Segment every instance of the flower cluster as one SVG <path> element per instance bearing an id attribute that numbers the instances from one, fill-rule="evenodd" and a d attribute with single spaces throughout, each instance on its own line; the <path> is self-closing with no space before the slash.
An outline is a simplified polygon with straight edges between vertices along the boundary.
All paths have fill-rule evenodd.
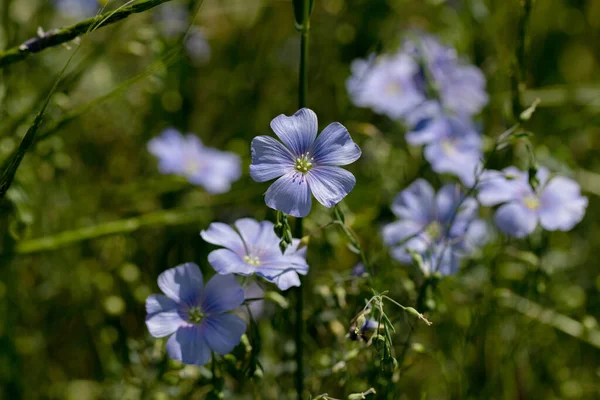
<path id="1" fill-rule="evenodd" d="M 282 255 L 279 246 L 279 239 L 274 232 L 274 224 L 268 221 L 259 222 L 248 218 L 236 220 L 234 225 L 237 230 L 226 224 L 215 222 L 201 232 L 202 238 L 209 243 L 224 247 L 211 252 L 207 259 L 217 273 L 202 290 L 203 278 L 197 264 L 189 263 L 168 270 L 159 275 L 158 284 L 164 295 L 152 295 L 146 300 L 147 317 L 146 322 L 150 333 L 155 337 L 171 336 L 167 343 L 167 352 L 170 357 L 188 364 L 202 365 L 208 362 L 212 350 L 222 355 L 228 353 L 240 342 L 241 335 L 246 331 L 246 323 L 237 316 L 229 313 L 244 302 L 245 295 L 234 274 L 245 276 L 255 274 L 277 285 L 282 291 L 301 284 L 298 274 L 306 275 L 309 269 L 306 259 L 306 248 L 299 249 L 300 239 L 293 239 L 291 244 Z"/>
<path id="2" fill-rule="evenodd" d="M 146 321 L 150 334 L 158 338 L 172 335 L 167 342 L 167 352 L 170 357 L 188 364 L 203 365 L 209 362 L 211 350 L 223 355 L 229 353 L 240 341 L 241 336 L 246 330 L 246 323 L 239 317 L 230 313 L 244 302 L 245 294 L 233 274 L 245 276 L 255 274 L 277 285 L 282 290 L 301 285 L 298 274 L 306 274 L 309 268 L 306 259 L 306 248 L 298 249 L 300 240 L 295 239 L 282 255 L 279 247 L 279 240 L 274 232 L 272 223 L 268 221 L 260 222 L 246 218 L 235 222 L 236 231 L 228 225 L 216 222 L 200 233 L 207 242 L 224 247 L 210 252 L 208 260 L 217 273 L 203 289 L 203 277 L 197 265 L 191 262 L 165 271 L 159 276 L 158 284 L 164 295 L 152 295 L 147 298 L 146 304 L 147 316 Z"/>
<path id="3" fill-rule="evenodd" d="M 384 241 L 391 249 L 391 255 L 400 262 L 410 263 L 416 255 L 421 259 L 420 264 L 425 274 L 439 273 L 445 275 L 454 273 L 458 270 L 461 259 L 473 252 L 475 248 L 485 243 L 487 234 L 485 223 L 477 218 L 478 206 L 475 199 L 464 195 L 457 184 L 444 185 L 437 194 L 427 181 L 419 179 L 398 195 L 392 205 L 392 210 L 399 220 L 384 227 L 383 232 Z"/>
<path id="4" fill-rule="evenodd" d="M 166 296 L 154 295 L 147 299 L 147 323 L 150 333 L 157 338 L 172 335 L 167 344 L 167 352 L 170 357 L 189 364 L 203 365 L 209 360 L 211 351 L 223 354 L 230 352 L 239 341 L 247 326 L 239 317 L 226 313 L 243 304 L 244 294 L 233 274 L 247 276 L 255 274 L 285 290 L 301 284 L 299 276 L 307 274 L 306 247 L 300 248 L 300 239 L 289 237 L 290 244 L 282 253 L 279 239 L 271 222 L 244 218 L 236 221 L 233 227 L 220 222 L 213 223 L 200 234 L 205 241 L 220 247 L 209 254 L 208 261 L 218 274 L 202 289 L 202 276 L 196 264 L 186 264 L 164 272 L 159 278 L 159 286 Z M 291 117 L 280 115 L 270 125 L 284 144 L 268 136 L 257 136 L 252 142 L 252 154 L 251 177 L 260 182 L 279 178 L 266 193 L 267 206 L 301 218 L 309 214 L 311 206 L 311 193 L 325 206 L 332 207 L 344 198 L 354 187 L 355 179 L 351 173 L 339 167 L 356 161 L 361 155 L 360 149 L 352 140 L 347 130 L 339 123 L 329 124 L 317 138 L 317 117 L 313 111 L 303 108 Z M 201 185 L 212 194 L 228 191 L 232 181 L 240 177 L 239 156 L 204 147 L 198 138 L 192 135 L 184 136 L 173 129 L 167 129 L 162 136 L 149 141 L 148 150 L 159 158 L 159 168 L 162 173 L 172 173 L 184 176 L 192 183 Z"/>
<path id="5" fill-rule="evenodd" d="M 148 150 L 159 159 L 159 171 L 164 174 L 175 174 L 187 178 L 190 183 L 201 186 L 208 192 L 214 194 L 224 193 L 230 190 L 231 183 L 239 179 L 241 175 L 241 158 L 235 154 L 205 147 L 197 136 L 190 134 L 183 136 L 176 130 L 171 128 L 164 131 L 161 136 L 153 139 L 148 144 Z"/>
<path id="6" fill-rule="evenodd" d="M 397 195 L 391 207 L 398 220 L 384 226 L 382 234 L 393 258 L 404 263 L 416 262 L 425 275 L 449 275 L 457 272 L 463 259 L 472 255 L 490 239 L 490 229 L 479 216 L 479 206 L 499 206 L 495 214 L 496 225 L 507 235 L 523 237 L 532 233 L 538 224 L 548 230 L 569 230 L 583 218 L 588 202 L 572 179 L 551 176 L 545 167 L 528 174 L 513 167 L 500 171 L 482 170 L 482 138 L 471 119 L 486 105 L 485 80 L 478 69 L 462 62 L 453 49 L 444 46 L 428 35 L 404 42 L 403 50 L 396 54 L 355 61 L 348 87 L 355 103 L 404 122 L 409 128 L 405 140 L 412 145 L 423 145 L 425 157 L 436 172 L 456 175 L 462 183 L 445 184 L 436 192 L 426 180 L 418 179 Z M 282 214 L 278 214 L 278 229 L 272 222 L 243 218 L 230 225 L 215 221 L 199 233 L 206 242 L 219 247 L 210 252 L 207 260 L 217 273 L 203 289 L 203 276 L 196 264 L 188 263 L 166 271 L 158 278 L 158 285 L 165 295 L 151 295 L 146 301 L 148 330 L 155 337 L 168 337 L 167 352 L 170 357 L 188 364 L 202 365 L 208 362 L 212 352 L 227 354 L 237 345 L 246 329 L 245 321 L 231 312 L 244 303 L 246 295 L 234 275 L 257 276 L 284 290 L 301 285 L 300 275 L 307 275 L 306 247 L 301 247 L 299 238 L 293 238 L 286 219 L 283 235 L 287 248 L 280 243 Z M 329 125 L 319 135 L 317 115 L 311 110 L 303 107 L 292 116 L 280 115 L 271 121 L 271 127 L 279 139 L 268 136 L 257 136 L 252 140 L 250 174 L 256 182 L 275 181 L 265 193 L 265 202 L 268 207 L 299 218 L 307 217 L 311 209 L 313 196 L 324 206 L 331 208 L 348 195 L 357 183 L 354 175 L 341 167 L 360 159 L 361 151 L 344 126 L 336 122 Z M 209 193 L 225 193 L 240 176 L 240 159 L 237 155 L 205 147 L 195 135 L 183 136 L 172 128 L 148 143 L 148 150 L 159 158 L 159 171 L 185 176 L 192 184 L 202 185 Z M 369 341 L 380 324 L 364 317 L 355 323 L 349 334 L 350 339 Z M 351 274 L 357 277 L 369 277 L 364 264 L 356 264 Z"/>
<path id="7" fill-rule="evenodd" d="M 425 156 L 435 172 L 452 174 L 460 178 L 465 185 L 470 186 L 474 183 L 475 172 L 482 156 L 481 136 L 474 126 L 472 119 L 489 102 L 485 89 L 485 77 L 479 69 L 462 61 L 454 49 L 440 44 L 433 36 L 417 35 L 413 38 L 408 39 L 397 53 L 391 55 L 371 56 L 365 60 L 355 60 L 351 66 L 352 75 L 347 82 L 347 88 L 354 103 L 358 106 L 371 108 L 376 112 L 403 122 L 408 128 L 406 139 L 409 144 L 425 146 Z"/>

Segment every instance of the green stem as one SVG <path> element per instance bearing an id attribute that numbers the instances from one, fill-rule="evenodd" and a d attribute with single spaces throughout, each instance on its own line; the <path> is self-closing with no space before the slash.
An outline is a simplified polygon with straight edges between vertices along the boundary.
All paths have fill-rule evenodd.
<path id="1" fill-rule="evenodd" d="M 309 34 L 309 26 L 304 26 L 301 32 L 300 62 L 299 79 L 299 108 L 306 107 L 307 100 L 308 86 L 308 56 Z"/>
<path id="2" fill-rule="evenodd" d="M 136 217 L 103 223 L 93 226 L 81 228 L 63 232 L 56 235 L 22 241 L 17 243 L 14 249 L 14 253 L 24 254 L 37 253 L 37 252 L 53 250 L 86 240 L 122 233 L 133 232 L 141 228 L 149 226 L 162 226 L 185 225 L 200 222 L 207 220 L 207 211 L 203 208 L 198 208 L 194 209 L 189 209 L 158 211 Z"/>
<path id="3" fill-rule="evenodd" d="M 519 121 L 523 102 L 522 95 L 526 88 L 527 55 L 528 39 L 528 23 L 531 12 L 533 0 L 522 0 L 523 7 L 521 16 L 518 22 L 517 29 L 517 43 L 515 51 L 515 64 L 511 79 L 512 101 L 512 109 L 514 121 Z"/>
<path id="4" fill-rule="evenodd" d="M 131 5 L 90 18 L 84 20 L 72 26 L 50 31 L 41 36 L 32 38 L 19 45 L 2 52 L 0 52 L 0 68 L 23 60 L 32 54 L 40 52 L 48 48 L 57 46 L 70 41 L 87 32 L 96 28 L 118 22 L 134 14 L 146 11 L 171 0 L 142 0 Z"/>
<path id="5" fill-rule="evenodd" d="M 211 357 L 211 378 L 213 386 L 213 390 L 216 390 L 216 383 L 217 379 L 216 372 L 216 359 L 214 351 L 213 350 Z"/>
<path id="6" fill-rule="evenodd" d="M 32 124 L 28 129 L 18 148 L 0 167 L 2 171 L 0 178 L 0 200 L 4 197 L 6 193 L 11 186 L 22 160 L 27 152 L 33 144 L 38 130 L 46 110 L 50 103 L 51 99 L 67 69 L 80 47 L 78 46 L 71 54 L 60 73 L 42 106 L 35 118 Z"/>
<path id="7" fill-rule="evenodd" d="M 593 327 L 587 327 L 580 322 L 528 299 L 520 296 L 512 292 L 508 289 L 497 289 L 494 294 L 498 300 L 500 305 L 515 310 L 532 319 L 540 323 L 551 326 L 573 337 L 583 341 L 595 347 L 600 349 L 600 330 Z"/>
<path id="8" fill-rule="evenodd" d="M 432 283 L 432 278 L 427 278 L 420 287 L 416 303 L 416 310 L 423 310 L 424 308 L 427 291 L 427 289 Z M 398 359 L 398 366 L 402 367 L 406 356 L 408 352 L 412 339 L 414 333 L 416 328 L 415 327 L 411 327 L 408 335 L 405 342 L 401 353 Z"/>
<path id="9" fill-rule="evenodd" d="M 298 96 L 299 108 L 306 107 L 308 88 L 308 67 L 310 15 L 310 0 L 302 0 L 302 24 L 298 25 L 301 35 L 300 57 L 299 74 L 299 87 Z M 297 396 L 298 400 L 302 399 L 304 389 L 303 336 L 304 330 L 303 309 L 304 305 L 303 292 L 303 286 L 301 285 L 295 289 L 296 295 L 296 330 L 295 334 L 296 350 L 296 378 L 295 376 Z M 303 222 L 301 218 L 297 218 L 295 226 L 294 238 L 303 238 Z"/>
<path id="10" fill-rule="evenodd" d="M 304 302 L 303 295 L 303 286 L 302 284 L 295 289 L 296 303 L 296 326 L 295 335 L 296 351 L 295 355 L 296 361 L 296 376 L 295 376 L 297 395 L 298 393 L 298 399 L 302 399 L 302 394 L 304 390 L 304 374 L 303 351 L 304 346 L 303 341 L 304 326 L 303 313 Z M 301 238 L 303 235 L 303 219 L 297 218 L 295 226 L 295 232 L 294 237 Z"/>

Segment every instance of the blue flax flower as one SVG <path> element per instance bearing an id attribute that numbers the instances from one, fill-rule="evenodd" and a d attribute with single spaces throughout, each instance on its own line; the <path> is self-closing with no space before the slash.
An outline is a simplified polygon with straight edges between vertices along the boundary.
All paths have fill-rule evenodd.
<path id="1" fill-rule="evenodd" d="M 361 277 L 367 273 L 366 269 L 363 263 L 357 263 L 353 268 L 351 272 L 351 275 L 357 277 Z"/>
<path id="2" fill-rule="evenodd" d="M 257 182 L 265 182 L 279 177 L 270 187 L 265 194 L 265 202 L 269 207 L 297 217 L 304 217 L 309 214 L 312 203 L 311 193 L 323 205 L 330 208 L 341 201 L 355 186 L 355 177 L 349 172 L 339 167 L 356 161 L 361 156 L 361 150 L 352 140 L 346 128 L 337 122 L 328 125 L 317 138 L 318 123 L 316 114 L 311 109 L 303 108 L 290 117 L 281 114 L 271 121 L 271 127 L 283 144 L 269 136 L 257 136 L 251 142 L 252 162 L 249 175 Z"/>
<path id="3" fill-rule="evenodd" d="M 383 55 L 376 58 L 373 54 L 366 59 L 356 59 L 351 66 L 352 76 L 346 81 L 347 89 L 354 104 L 360 107 L 369 107 L 379 114 L 386 115 L 392 119 L 397 120 L 405 117 L 417 107 L 426 100 L 423 83 L 419 75 L 419 65 L 412 57 L 407 54 L 400 52 L 393 55 Z"/>
<path id="4" fill-rule="evenodd" d="M 241 160 L 239 156 L 233 153 L 225 152 L 212 148 L 205 147 L 199 138 L 191 134 L 184 136 L 174 129 L 170 128 L 165 130 L 160 137 L 152 139 L 148 144 L 148 150 L 159 159 L 159 171 L 164 174 L 175 174 L 187 178 L 190 183 L 201 186 L 208 192 L 213 194 L 224 193 L 230 190 L 231 184 L 241 177 Z"/>
<path id="5" fill-rule="evenodd" d="M 475 183 L 475 176 L 477 168 L 481 165 L 482 149 L 482 137 L 475 129 L 468 118 L 460 118 L 454 115 L 444 114 L 435 102 L 429 102 L 411 117 L 415 120 L 414 128 L 406 134 L 406 141 L 412 145 L 425 145 L 424 156 L 431 165 L 433 170 L 439 173 L 448 173 L 459 177 L 463 184 L 469 187 Z"/>
<path id="6" fill-rule="evenodd" d="M 438 99 L 445 110 L 464 116 L 471 116 L 479 113 L 488 102 L 489 98 L 485 90 L 486 80 L 484 75 L 478 68 L 463 61 L 458 55 L 455 49 L 441 44 L 433 35 L 419 34 L 405 41 L 404 47 L 405 51 L 413 56 L 423 68 L 421 74 L 435 90 Z"/>
<path id="7" fill-rule="evenodd" d="M 155 24 L 163 35 L 168 38 L 176 38 L 183 34 L 187 31 L 189 24 L 189 14 L 186 5 L 177 3 L 167 3 L 158 8 L 154 14 L 154 20 Z"/>
<path id="8" fill-rule="evenodd" d="M 58 11 L 66 15 L 70 16 L 74 18 L 81 18 L 90 17 L 96 14 L 99 8 L 98 0 L 54 0 L 54 4 Z"/>
<path id="9" fill-rule="evenodd" d="M 529 183 L 528 174 L 514 167 L 510 167 L 500 171 L 485 171 L 482 175 L 477 197 L 482 204 L 488 206 L 501 205 L 496 212 L 494 218 L 497 226 L 505 234 L 516 237 L 524 237 L 533 232 L 538 223 L 545 229 L 551 231 L 557 230 L 568 231 L 581 221 L 585 213 L 589 200 L 581 194 L 580 186 L 574 180 L 564 177 L 550 177 L 549 171 L 545 168 L 540 168 L 537 173 L 538 187 L 535 191 Z"/>
<path id="10" fill-rule="evenodd" d="M 467 118 L 479 113 L 489 100 L 485 90 L 486 78 L 478 68 L 463 61 L 458 55 L 455 49 L 443 45 L 432 36 L 424 34 L 416 34 L 404 42 L 403 48 L 393 54 L 389 54 L 354 60 L 351 66 L 352 75 L 346 82 L 347 89 L 354 104 L 360 107 L 368 107 L 380 114 L 386 115 L 395 120 L 407 120 L 427 101 L 436 101 L 444 112 Z"/>
<path id="11" fill-rule="evenodd" d="M 237 231 L 227 224 L 217 222 L 211 223 L 208 229 L 201 232 L 202 238 L 208 242 L 224 248 L 212 251 L 209 255 L 208 260 L 215 270 L 221 274 L 238 274 L 247 276 L 255 273 L 266 280 L 275 283 L 282 291 L 294 286 L 300 286 L 300 280 L 298 274 L 306 275 L 309 267 L 306 261 L 306 246 L 299 250 L 300 239 L 294 239 L 291 245 L 287 247 L 285 253 L 282 255 L 279 245 L 280 240 L 274 232 L 274 225 L 269 221 L 259 222 L 253 219 L 245 218 L 237 220 L 234 224 Z"/>
<path id="12" fill-rule="evenodd" d="M 204 287 L 202 273 L 195 263 L 187 263 L 163 272 L 158 279 L 158 286 L 164 294 L 153 294 L 146 299 L 146 324 L 151 335 L 158 338 L 169 336 L 166 347 L 169 357 L 187 364 L 204 365 L 210 360 L 212 350 L 222 355 L 229 353 L 240 341 L 241 337 L 246 330 L 246 324 L 243 319 L 229 312 L 240 306 L 244 301 L 244 292 L 233 275 L 215 275 Z"/>
<path id="13" fill-rule="evenodd" d="M 211 56 L 211 48 L 204 33 L 202 29 L 197 28 L 191 30 L 185 39 L 185 48 L 188 55 L 190 59 L 195 66 L 199 66 L 205 64 L 210 60 Z"/>
<path id="14" fill-rule="evenodd" d="M 399 220 L 384 227 L 383 232 L 384 242 L 391 247 L 391 256 L 404 263 L 412 262 L 412 252 L 420 256 L 423 261 L 422 266 L 426 274 L 438 272 L 444 275 L 455 273 L 459 267 L 460 260 L 473 251 L 474 244 L 478 243 L 470 237 L 481 233 L 481 223 L 477 218 L 478 205 L 474 198 L 464 198 L 458 185 L 449 184 L 442 187 L 436 195 L 430 184 L 424 180 L 419 179 L 398 195 L 392 205 L 392 210 Z"/>

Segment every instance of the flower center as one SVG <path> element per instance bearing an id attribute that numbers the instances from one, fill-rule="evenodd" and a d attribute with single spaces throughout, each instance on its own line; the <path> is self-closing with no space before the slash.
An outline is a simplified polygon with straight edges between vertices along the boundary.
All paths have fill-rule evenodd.
<path id="1" fill-rule="evenodd" d="M 442 229 L 443 229 L 440 223 L 436 221 L 432 221 L 425 229 L 425 233 L 433 240 L 435 240 L 439 238 L 442 234 Z"/>
<path id="2" fill-rule="evenodd" d="M 248 264 L 255 266 L 259 266 L 260 264 L 260 260 L 258 256 L 247 255 L 245 256 L 244 257 L 244 261 Z"/>
<path id="3" fill-rule="evenodd" d="M 295 168 L 298 172 L 305 174 L 311 169 L 313 165 L 312 162 L 314 159 L 314 157 L 310 157 L 310 152 L 307 152 L 296 159 Z"/>
<path id="4" fill-rule="evenodd" d="M 537 210 L 540 206 L 540 202 L 536 195 L 530 195 L 525 198 L 524 201 L 526 207 L 532 210 Z"/>
<path id="5" fill-rule="evenodd" d="M 184 163 L 184 170 L 187 175 L 193 175 L 197 173 L 201 168 L 202 166 L 203 165 L 196 160 L 192 158 L 188 158 Z"/>
<path id="6" fill-rule="evenodd" d="M 442 148 L 444 153 L 448 155 L 452 155 L 456 153 L 456 149 L 453 142 L 449 140 L 442 142 Z"/>
<path id="7" fill-rule="evenodd" d="M 188 310 L 188 321 L 191 323 L 198 324 L 202 321 L 205 316 L 205 314 L 201 312 L 200 308 L 198 307 L 193 307 Z"/>
<path id="8" fill-rule="evenodd" d="M 392 81 L 386 86 L 385 90 L 386 94 L 391 95 L 398 95 L 402 92 L 402 88 L 399 82 L 396 82 Z"/>

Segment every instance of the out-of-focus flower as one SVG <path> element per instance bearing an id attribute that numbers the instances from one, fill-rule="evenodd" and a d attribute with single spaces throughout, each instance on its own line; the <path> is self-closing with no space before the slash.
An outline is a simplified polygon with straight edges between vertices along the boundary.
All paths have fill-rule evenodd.
<path id="1" fill-rule="evenodd" d="M 457 54 L 455 49 L 441 44 L 434 36 L 425 34 L 417 34 L 405 41 L 404 48 L 406 52 L 412 55 L 425 70 L 421 72 L 428 83 L 434 90 L 443 108 L 459 115 L 470 116 L 477 114 L 487 105 L 489 98 L 485 90 L 486 80 L 484 75 L 478 68 L 463 61 Z"/>
<path id="2" fill-rule="evenodd" d="M 420 112 L 422 118 L 406 136 L 407 142 L 412 145 L 425 145 L 424 155 L 431 165 L 433 170 L 439 173 L 448 173 L 459 177 L 463 184 L 469 187 L 475 183 L 476 170 L 481 165 L 482 149 L 482 137 L 475 129 L 468 119 L 445 114 L 439 110 L 426 115 Z"/>
<path id="3" fill-rule="evenodd" d="M 201 29 L 196 28 L 191 30 L 185 40 L 185 49 L 193 64 L 197 66 L 205 64 L 210 60 L 211 56 L 211 48 L 208 42 L 204 33 Z"/>
<path id="4" fill-rule="evenodd" d="M 392 211 L 400 220 L 389 224 L 383 228 L 383 235 L 385 243 L 392 248 L 391 253 L 394 258 L 402 262 L 410 263 L 413 257 L 412 252 L 421 258 L 421 266 L 426 274 L 438 272 L 444 275 L 455 273 L 459 267 L 460 260 L 473 250 L 473 244 L 478 242 L 469 239 L 470 235 L 481 233 L 476 223 L 478 206 L 474 198 L 464 198 L 459 186 L 451 184 L 443 186 L 436 195 L 430 184 L 424 180 L 419 179 L 398 195 L 392 205 Z"/>
<path id="5" fill-rule="evenodd" d="M 175 174 L 187 178 L 190 183 L 202 186 L 207 192 L 215 194 L 224 193 L 230 190 L 231 184 L 241 177 L 241 160 L 239 156 L 230 152 L 225 152 L 212 148 L 205 147 L 199 138 L 191 134 L 184 136 L 174 129 L 170 128 L 164 131 L 161 136 L 153 139 L 148 144 L 148 150 L 159 159 L 159 171 L 164 174 Z"/>
<path id="6" fill-rule="evenodd" d="M 551 177 L 549 171 L 545 168 L 540 168 L 537 173 L 538 186 L 535 191 L 530 184 L 528 174 L 514 167 L 510 167 L 500 171 L 485 171 L 482 175 L 478 193 L 478 198 L 482 205 L 491 206 L 501 204 L 495 214 L 495 222 L 499 229 L 505 234 L 516 237 L 524 237 L 533 232 L 538 223 L 545 229 L 551 231 L 557 230 L 568 231 L 581 221 L 585 213 L 588 203 L 588 199 L 581 195 L 581 190 L 579 185 L 571 179 L 559 176 Z"/>
<path id="7" fill-rule="evenodd" d="M 233 275 L 215 275 L 204 287 L 202 273 L 195 263 L 187 263 L 163 272 L 158 279 L 158 286 L 164 294 L 153 294 L 146 299 L 146 324 L 151 335 L 158 338 L 169 336 L 166 347 L 170 358 L 181 361 L 186 364 L 203 365 L 209 361 L 212 350 L 222 355 L 229 353 L 240 341 L 241 337 L 246 330 L 246 323 L 239 317 L 228 312 L 240 306 L 244 301 L 244 292 Z"/>
<path id="8" fill-rule="evenodd" d="M 354 276 L 360 277 L 367 273 L 365 266 L 361 263 L 357 263 L 352 270 L 351 274 Z"/>
<path id="9" fill-rule="evenodd" d="M 55 8 L 61 13 L 65 15 L 75 18 L 82 18 L 89 17 L 95 15 L 99 8 L 98 0 L 54 0 Z"/>
<path id="10" fill-rule="evenodd" d="M 189 14 L 184 4 L 180 3 L 167 3 L 160 6 L 154 14 L 154 20 L 160 31 L 166 38 L 173 38 L 183 34 L 187 30 L 189 23 Z"/>
<path id="11" fill-rule="evenodd" d="M 346 82 L 347 89 L 354 104 L 360 107 L 368 107 L 380 114 L 386 115 L 395 120 L 401 119 L 426 100 L 422 79 L 419 78 L 419 66 L 411 56 L 401 52 L 394 55 L 384 55 L 377 57 L 373 54 L 366 59 L 358 59 L 352 62 L 351 69 L 352 75 Z"/>
<path id="12" fill-rule="evenodd" d="M 237 220 L 234 224 L 237 230 L 226 224 L 217 222 L 211 223 L 208 229 L 201 232 L 202 238 L 209 243 L 224 247 L 210 252 L 208 259 L 213 268 L 220 274 L 231 274 L 250 275 L 255 273 L 266 280 L 275 283 L 282 291 L 294 286 L 300 286 L 299 274 L 306 275 L 309 267 L 306 261 L 306 247 L 298 250 L 300 239 L 294 239 L 291 245 L 287 247 L 285 253 L 282 255 L 279 245 L 280 240 L 274 232 L 274 225 L 269 221 L 260 222 L 247 218 Z"/>
<path id="13" fill-rule="evenodd" d="M 311 109 L 303 108 L 290 117 L 281 115 L 271 120 L 271 127 L 283 144 L 269 136 L 259 136 L 254 138 L 251 145 L 252 159 L 250 174 L 256 182 L 265 182 L 279 177 L 266 192 L 265 201 L 269 207 L 297 217 L 304 217 L 309 214 L 312 203 L 312 195 L 323 205 L 330 208 L 341 201 L 355 186 L 355 177 L 349 172 L 339 167 L 356 161 L 361 156 L 361 150 L 352 140 L 346 128 L 337 122 L 328 125 L 317 138 L 318 123 L 316 114 Z"/>
<path id="14" fill-rule="evenodd" d="M 154 15 L 155 22 L 163 36 L 168 39 L 178 39 L 187 32 L 184 43 L 185 50 L 194 65 L 199 66 L 209 62 L 211 55 L 211 48 L 202 29 L 195 26 L 190 26 L 190 18 L 188 10 L 184 4 L 172 3 L 168 3 L 161 6 Z"/>
<path id="15" fill-rule="evenodd" d="M 352 75 L 347 82 L 347 89 L 354 104 L 363 107 L 370 107 L 377 113 L 386 115 L 395 120 L 402 120 L 409 128 L 406 138 L 409 144 L 425 146 L 425 156 L 435 172 L 455 174 L 467 187 L 475 183 L 476 168 L 480 165 L 482 153 L 482 142 L 480 134 L 473 127 L 471 117 L 481 111 L 489 100 L 485 90 L 485 77 L 479 69 L 462 61 L 453 48 L 445 46 L 432 36 L 423 34 L 415 34 L 404 42 L 403 48 L 393 55 L 370 56 L 367 60 L 355 60 L 352 64 Z"/>
<path id="16" fill-rule="evenodd" d="M 365 59 L 356 59 L 351 66 L 352 75 L 347 81 L 347 89 L 354 104 L 360 107 L 368 107 L 380 114 L 386 115 L 395 120 L 403 120 L 414 119 L 411 114 L 418 111 L 425 101 L 436 101 L 443 112 L 469 118 L 480 112 L 489 100 L 485 88 L 486 78 L 478 68 L 463 61 L 457 54 L 455 49 L 443 45 L 431 35 L 415 34 L 404 42 L 404 47 L 394 54 L 372 55 Z"/>

